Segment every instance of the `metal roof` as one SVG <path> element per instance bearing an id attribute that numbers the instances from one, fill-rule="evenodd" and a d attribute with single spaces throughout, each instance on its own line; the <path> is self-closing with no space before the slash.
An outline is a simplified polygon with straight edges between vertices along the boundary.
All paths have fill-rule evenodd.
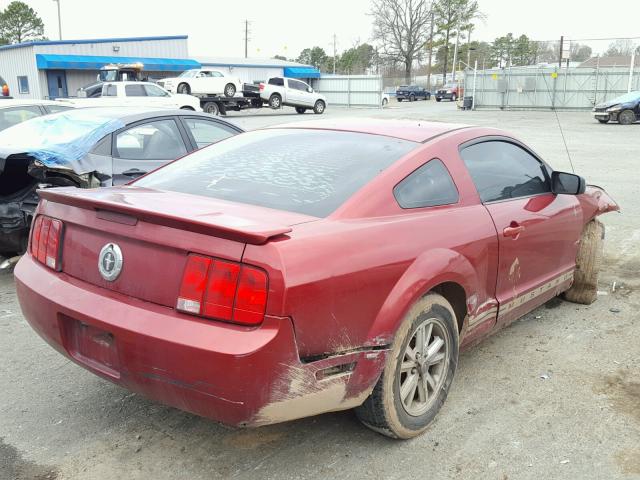
<path id="1" fill-rule="evenodd" d="M 63 45 L 84 44 L 101 43 L 124 42 L 158 41 L 169 40 L 184 40 L 188 39 L 188 35 L 178 35 L 174 36 L 160 36 L 138 37 L 109 38 L 93 39 L 64 40 L 56 41 L 42 40 L 44 41 L 32 41 L 9 45 L 0 46 L 0 50 L 5 50 L 15 48 L 20 48 L 39 45 Z"/>
<path id="2" fill-rule="evenodd" d="M 296 62 L 286 60 L 261 58 L 226 57 L 203 57 L 195 56 L 194 58 L 204 66 L 241 67 L 266 68 L 302 67 L 314 68 L 314 67 Z"/>

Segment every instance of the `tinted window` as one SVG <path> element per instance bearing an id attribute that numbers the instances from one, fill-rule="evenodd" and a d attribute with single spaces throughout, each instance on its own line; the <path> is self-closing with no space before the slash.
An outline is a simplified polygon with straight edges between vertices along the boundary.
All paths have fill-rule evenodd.
<path id="1" fill-rule="evenodd" d="M 187 153 L 186 148 L 178 130 L 177 125 L 174 120 L 160 120 L 137 125 L 118 134 L 116 140 L 117 156 L 120 158 L 136 160 L 171 160 L 179 157 Z"/>
<path id="2" fill-rule="evenodd" d="M 201 148 L 229 137 L 235 134 L 236 132 L 217 122 L 193 118 L 184 118 L 183 120 L 188 129 L 193 136 L 198 148 Z"/>
<path id="3" fill-rule="evenodd" d="M 271 85 L 282 86 L 284 86 L 284 79 L 282 78 L 276 78 L 278 77 L 269 79 L 268 83 Z"/>
<path id="4" fill-rule="evenodd" d="M 36 106 L 20 106 L 22 107 L 0 108 L 0 131 L 23 122 L 32 118 L 38 117 L 42 115 L 40 108 Z"/>
<path id="5" fill-rule="evenodd" d="M 502 141 L 489 141 L 465 147 L 461 153 L 463 159 L 472 177 L 482 201 L 487 202 L 533 195 L 550 191 L 550 185 L 542 163 L 522 148 L 513 144 Z"/>
<path id="6" fill-rule="evenodd" d="M 145 91 L 144 85 L 140 84 L 131 84 L 125 86 L 125 95 L 129 97 L 132 97 L 147 96 L 146 89 Z"/>
<path id="7" fill-rule="evenodd" d="M 415 147 L 415 143 L 387 137 L 347 132 L 295 129 L 255 130 L 232 137 L 196 152 L 155 172 L 136 182 L 138 186 L 188 193 L 323 217 L 332 212 L 383 170 Z"/>
<path id="8" fill-rule="evenodd" d="M 428 162 L 413 172 L 398 184 L 393 191 L 395 197 L 399 205 L 403 208 L 416 208 L 452 204 L 457 203 L 458 199 L 458 192 L 452 179 L 448 171 L 442 162 L 438 159 L 433 159 Z"/>
<path id="9" fill-rule="evenodd" d="M 155 85 L 149 85 L 151 84 L 147 85 L 143 85 L 144 88 L 146 92 L 147 96 L 154 97 L 165 97 L 169 95 L 166 91 Z"/>

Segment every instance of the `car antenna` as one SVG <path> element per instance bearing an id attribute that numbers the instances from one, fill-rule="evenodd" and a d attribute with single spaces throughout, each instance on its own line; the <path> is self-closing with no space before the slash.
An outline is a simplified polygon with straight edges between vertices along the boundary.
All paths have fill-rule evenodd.
<path id="1" fill-rule="evenodd" d="M 557 111 L 554 107 L 553 109 L 555 116 L 563 141 L 565 148 L 566 153 L 571 167 L 572 173 L 576 174 L 575 173 L 575 170 L 573 165 L 572 160 L 563 131 L 559 118 Z"/>

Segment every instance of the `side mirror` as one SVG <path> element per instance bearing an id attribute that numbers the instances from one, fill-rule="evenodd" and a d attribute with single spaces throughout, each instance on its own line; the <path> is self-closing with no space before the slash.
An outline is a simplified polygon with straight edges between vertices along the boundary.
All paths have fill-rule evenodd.
<path id="1" fill-rule="evenodd" d="M 315 91 L 310 87 L 308 87 L 307 91 L 308 93 L 312 93 Z"/>
<path id="2" fill-rule="evenodd" d="M 583 194 L 586 189 L 586 182 L 584 178 L 574 174 L 554 171 L 552 174 L 551 184 L 552 182 L 552 192 L 555 194 L 565 194 L 574 195 Z"/>

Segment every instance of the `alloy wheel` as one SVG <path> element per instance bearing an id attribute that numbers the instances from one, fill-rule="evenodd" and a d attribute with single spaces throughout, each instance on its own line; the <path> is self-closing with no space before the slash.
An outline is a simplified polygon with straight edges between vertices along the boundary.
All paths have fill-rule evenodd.
<path id="1" fill-rule="evenodd" d="M 398 385 L 401 403 L 405 411 L 412 416 L 419 416 L 425 413 L 431 406 L 445 382 L 449 358 L 449 352 L 451 341 L 446 329 L 440 320 L 436 318 L 431 318 L 422 322 L 415 330 L 405 349 L 402 360 L 399 366 Z"/>

